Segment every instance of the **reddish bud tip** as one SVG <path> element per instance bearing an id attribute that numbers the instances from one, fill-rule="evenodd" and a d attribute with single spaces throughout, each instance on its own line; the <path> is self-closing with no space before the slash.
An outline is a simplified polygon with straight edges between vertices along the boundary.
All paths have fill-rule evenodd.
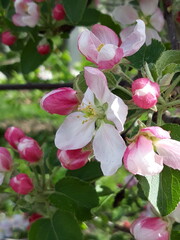
<path id="1" fill-rule="evenodd" d="M 2 33 L 1 36 L 2 43 L 9 46 L 13 45 L 16 41 L 17 40 L 16 36 L 14 36 L 10 31 L 6 31 Z"/>
<path id="2" fill-rule="evenodd" d="M 58 21 L 63 20 L 65 17 L 66 16 L 63 5 L 61 4 L 56 4 L 56 5 L 53 10 L 52 13 L 53 18 Z"/>
<path id="3" fill-rule="evenodd" d="M 13 161 L 11 156 L 9 152 L 6 148 L 2 147 L 0 147 L 0 172 L 5 172 L 10 170 L 12 166 Z"/>
<path id="4" fill-rule="evenodd" d="M 49 44 L 44 44 L 42 45 L 38 45 L 37 48 L 38 53 L 42 55 L 45 55 L 50 53 L 51 49 Z"/>
<path id="5" fill-rule="evenodd" d="M 32 191 L 34 187 L 32 181 L 29 177 L 28 175 L 21 173 L 10 179 L 10 185 L 13 190 L 19 194 L 25 195 Z"/>
<path id="6" fill-rule="evenodd" d="M 17 149 L 17 144 L 19 143 L 20 139 L 24 137 L 25 135 L 22 130 L 16 127 L 12 127 L 14 126 L 7 128 L 6 132 L 5 130 L 5 134 L 4 136 L 6 140 L 13 148 Z"/>

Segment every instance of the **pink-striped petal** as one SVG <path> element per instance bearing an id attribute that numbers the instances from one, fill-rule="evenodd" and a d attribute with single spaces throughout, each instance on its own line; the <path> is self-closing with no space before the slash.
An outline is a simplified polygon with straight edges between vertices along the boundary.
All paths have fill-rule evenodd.
<path id="1" fill-rule="evenodd" d="M 163 159 L 164 164 L 174 169 L 176 169 L 180 170 L 180 142 L 172 139 L 162 139 L 156 142 L 155 143 L 156 149 L 158 153 Z"/>
<path id="2" fill-rule="evenodd" d="M 145 25 L 143 21 L 139 19 L 135 21 L 138 23 L 134 26 L 133 27 L 131 26 L 127 28 L 126 28 L 122 31 L 121 31 L 120 35 L 122 42 L 121 46 L 120 46 L 123 50 L 123 56 L 128 56 L 132 55 L 140 49 L 145 42 L 146 38 L 145 29 Z"/>
<path id="3" fill-rule="evenodd" d="M 141 0 L 139 1 L 140 3 L 140 7 L 143 13 L 148 16 L 153 14 L 155 11 L 158 5 L 159 0 Z"/>
<path id="4" fill-rule="evenodd" d="M 78 149 L 83 147 L 87 145 L 91 140 L 93 136 L 95 128 L 95 120 L 97 119 L 92 118 L 88 118 L 84 117 L 84 113 L 80 112 L 74 112 L 67 116 L 66 118 L 58 130 L 55 137 L 55 144 L 58 149 L 65 150 L 69 150 Z"/>
<path id="5" fill-rule="evenodd" d="M 156 126 L 151 126 L 153 127 L 147 127 L 140 130 L 140 132 L 142 132 L 146 133 L 150 136 L 151 136 L 161 139 L 170 139 L 171 137 L 169 132 L 165 130 L 160 127 Z"/>
<path id="6" fill-rule="evenodd" d="M 96 24 L 94 25 L 93 25 L 92 29 L 92 33 L 104 44 L 112 44 L 118 46 L 119 46 L 120 42 L 120 40 L 116 33 L 112 30 L 106 26 L 100 25 L 101 24 Z"/>
<path id="7" fill-rule="evenodd" d="M 163 14 L 160 8 L 157 8 L 153 15 L 151 16 L 150 21 L 151 25 L 159 32 L 161 31 L 163 27 L 165 22 Z"/>
<path id="8" fill-rule="evenodd" d="M 112 14 L 115 20 L 119 22 L 124 25 L 126 25 L 134 23 L 138 18 L 138 14 L 136 10 L 130 5 L 126 5 L 122 6 L 121 5 L 117 7 L 116 7 L 113 12 Z"/>
<path id="9" fill-rule="evenodd" d="M 101 167 L 103 174 L 107 176 L 112 175 L 115 173 L 122 164 L 122 159 L 126 146 L 123 139 L 122 138 L 119 134 L 117 130 L 112 125 L 103 123 L 97 131 L 94 138 L 93 143 L 93 147 L 95 158 L 101 163 Z"/>
<path id="10" fill-rule="evenodd" d="M 131 143 L 127 148 L 125 153 L 124 156 L 124 162 L 125 168 L 129 171 L 134 174 L 138 174 L 143 176 L 148 175 L 153 175 L 157 174 L 161 172 L 163 168 L 163 157 L 160 156 L 155 153 L 153 147 L 151 140 L 150 140 L 143 136 L 139 136 L 136 142 Z"/>

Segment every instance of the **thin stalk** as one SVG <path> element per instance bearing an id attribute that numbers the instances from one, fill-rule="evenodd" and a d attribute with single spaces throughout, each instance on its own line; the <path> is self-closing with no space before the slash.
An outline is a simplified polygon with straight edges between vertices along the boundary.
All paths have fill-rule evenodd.
<path id="1" fill-rule="evenodd" d="M 176 84 L 177 86 L 180 81 L 180 76 L 176 78 L 169 87 L 166 91 L 165 94 L 165 99 L 167 99 L 168 98 L 170 94 L 176 86 Z"/>
<path id="2" fill-rule="evenodd" d="M 160 126 L 162 125 L 162 117 L 164 110 L 165 109 L 160 109 L 158 110 L 157 121 L 157 125 Z"/>
<path id="3" fill-rule="evenodd" d="M 129 83 L 132 84 L 133 82 L 133 80 L 122 71 L 119 71 L 118 74 L 125 80 Z"/>
<path id="4" fill-rule="evenodd" d="M 119 89 L 125 93 L 129 96 L 132 97 L 132 93 L 128 90 L 123 87 L 118 85 L 118 87 L 117 85 L 115 89 Z"/>

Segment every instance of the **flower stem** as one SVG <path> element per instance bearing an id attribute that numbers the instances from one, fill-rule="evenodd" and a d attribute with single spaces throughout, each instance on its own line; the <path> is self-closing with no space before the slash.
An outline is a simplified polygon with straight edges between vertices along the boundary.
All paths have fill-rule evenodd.
<path id="1" fill-rule="evenodd" d="M 162 125 L 162 117 L 164 110 L 165 109 L 160 109 L 158 110 L 157 121 L 157 125 L 160 126 Z"/>
<path id="2" fill-rule="evenodd" d="M 132 93 L 128 90 L 121 86 L 117 85 L 115 89 L 119 89 L 125 93 L 129 96 L 132 97 Z"/>
<path id="3" fill-rule="evenodd" d="M 167 99 L 168 98 L 170 94 L 176 86 L 176 84 L 177 86 L 180 81 L 180 76 L 176 78 L 169 87 L 166 91 L 165 94 L 165 99 Z"/>

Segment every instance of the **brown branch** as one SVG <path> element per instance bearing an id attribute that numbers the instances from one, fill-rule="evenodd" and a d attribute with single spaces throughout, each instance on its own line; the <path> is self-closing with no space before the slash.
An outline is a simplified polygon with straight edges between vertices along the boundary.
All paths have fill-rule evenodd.
<path id="1" fill-rule="evenodd" d="M 172 8 L 173 0 L 162 0 L 164 7 L 164 16 L 166 20 L 167 23 L 168 33 L 170 39 L 171 45 L 173 50 L 179 49 L 178 42 L 176 34 L 176 29 L 174 21 L 172 12 Z"/>
<path id="2" fill-rule="evenodd" d="M 26 84 L 0 84 L 0 90 L 33 90 L 37 89 L 44 90 L 50 90 L 58 88 L 67 87 L 73 87 L 73 84 L 71 83 L 55 84 L 38 83 L 30 83 Z"/>

